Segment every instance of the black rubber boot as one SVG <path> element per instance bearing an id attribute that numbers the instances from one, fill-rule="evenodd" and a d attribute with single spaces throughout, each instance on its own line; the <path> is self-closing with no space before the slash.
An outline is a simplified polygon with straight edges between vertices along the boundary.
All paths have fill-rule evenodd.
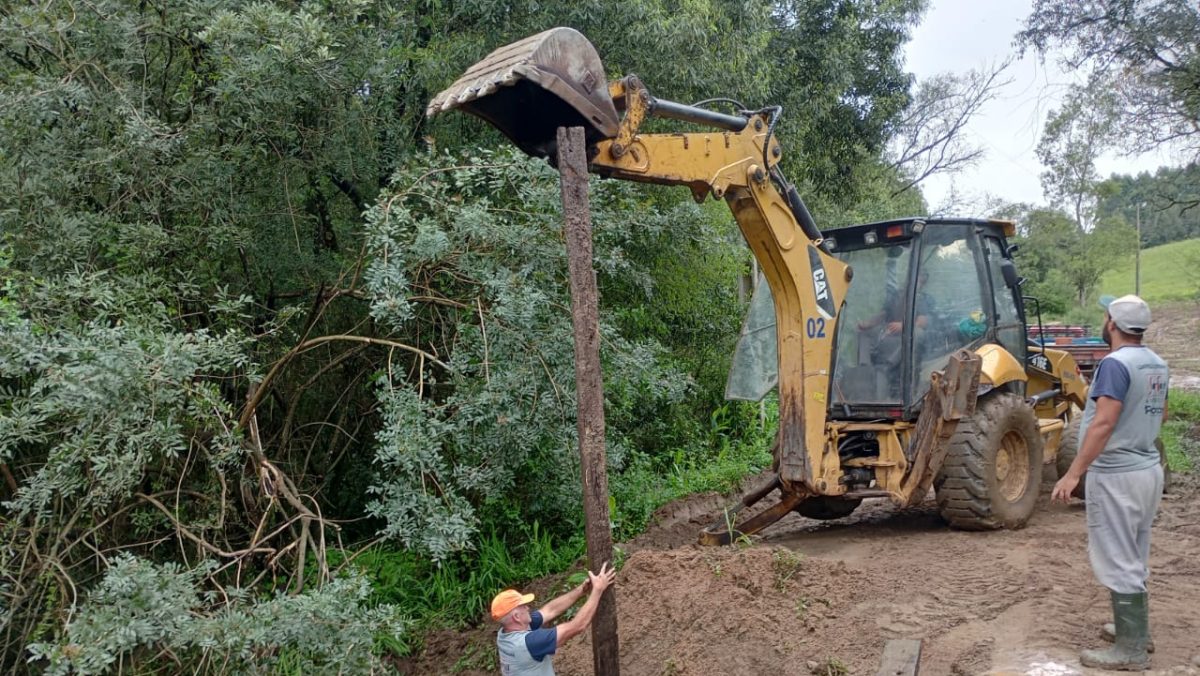
<path id="1" fill-rule="evenodd" d="M 1145 670 L 1150 667 L 1150 659 L 1147 650 L 1149 639 L 1148 608 L 1148 593 L 1125 594 L 1110 592 L 1114 617 L 1115 643 L 1108 648 L 1097 650 L 1083 650 L 1080 655 L 1081 662 L 1085 667 L 1113 670 L 1125 670 L 1134 671 Z"/>

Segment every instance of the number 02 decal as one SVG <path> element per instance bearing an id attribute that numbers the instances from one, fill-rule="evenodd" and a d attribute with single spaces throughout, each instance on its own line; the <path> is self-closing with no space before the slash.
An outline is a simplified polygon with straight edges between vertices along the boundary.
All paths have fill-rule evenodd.
<path id="1" fill-rule="evenodd" d="M 821 318 L 809 318 L 806 322 L 806 330 L 808 338 L 825 338 L 825 319 Z"/>

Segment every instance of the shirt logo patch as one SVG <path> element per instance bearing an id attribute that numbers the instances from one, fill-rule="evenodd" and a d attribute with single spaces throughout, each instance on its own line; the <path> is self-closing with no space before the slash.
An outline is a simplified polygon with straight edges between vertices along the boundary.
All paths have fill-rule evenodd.
<path id="1" fill-rule="evenodd" d="M 1147 392 L 1144 407 L 1144 413 L 1147 415 L 1154 415 L 1161 416 L 1164 410 L 1168 387 L 1168 378 L 1166 374 L 1154 374 L 1147 377 Z"/>

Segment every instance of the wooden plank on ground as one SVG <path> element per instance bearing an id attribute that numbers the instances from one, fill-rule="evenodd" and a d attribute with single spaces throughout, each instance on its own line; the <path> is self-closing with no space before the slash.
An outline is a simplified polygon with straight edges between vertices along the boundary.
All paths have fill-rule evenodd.
<path id="1" fill-rule="evenodd" d="M 921 651 L 921 639 L 893 639 L 886 643 L 880 668 L 876 676 L 918 676 Z"/>

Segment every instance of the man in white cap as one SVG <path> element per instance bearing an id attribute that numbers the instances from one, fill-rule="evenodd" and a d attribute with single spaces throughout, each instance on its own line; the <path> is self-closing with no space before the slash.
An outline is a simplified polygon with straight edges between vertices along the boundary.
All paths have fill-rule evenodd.
<path id="1" fill-rule="evenodd" d="M 1162 359 L 1141 342 L 1152 317 L 1147 303 L 1133 294 L 1115 298 L 1105 296 L 1100 301 L 1106 312 L 1102 336 L 1113 350 L 1097 365 L 1081 424 L 1079 450 L 1070 468 L 1054 487 L 1052 499 L 1067 502 L 1084 473 L 1090 563 L 1099 582 L 1110 590 L 1114 622 L 1110 636 L 1115 644 L 1105 649 L 1081 651 L 1083 666 L 1113 670 L 1144 670 L 1150 667 L 1147 581 L 1151 530 L 1163 490 L 1163 471 L 1155 442 L 1167 414 L 1168 366 Z"/>
<path id="2" fill-rule="evenodd" d="M 614 581 L 615 573 L 605 562 L 598 573 L 588 572 L 589 580 L 550 601 L 538 610 L 530 612 L 529 605 L 534 599 L 534 594 L 524 594 L 512 589 L 503 590 L 493 599 L 490 610 L 492 618 L 502 623 L 497 638 L 502 676 L 555 676 L 551 657 L 564 642 L 582 633 L 590 625 L 602 594 Z M 588 599 L 573 618 L 555 627 L 546 628 L 542 625 L 552 621 L 573 605 L 591 585 Z"/>

